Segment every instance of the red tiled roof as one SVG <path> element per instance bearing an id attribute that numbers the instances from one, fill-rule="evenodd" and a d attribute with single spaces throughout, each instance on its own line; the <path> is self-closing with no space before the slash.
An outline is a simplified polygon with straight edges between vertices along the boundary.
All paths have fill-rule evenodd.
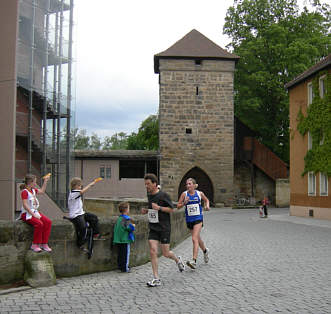
<path id="1" fill-rule="evenodd" d="M 313 66 L 308 69 L 299 75 L 294 79 L 286 84 L 285 83 L 285 88 L 288 89 L 296 85 L 307 78 L 319 71 L 330 66 L 331 62 L 331 54 L 328 55 L 328 56 L 324 58 Z"/>
<path id="2" fill-rule="evenodd" d="M 198 31 L 194 29 L 179 40 L 173 45 L 166 50 L 158 54 L 154 55 L 154 69 L 155 73 L 159 73 L 159 59 L 181 58 L 182 59 L 224 59 L 238 61 L 240 57 L 234 54 L 230 53 L 216 44 Z"/>

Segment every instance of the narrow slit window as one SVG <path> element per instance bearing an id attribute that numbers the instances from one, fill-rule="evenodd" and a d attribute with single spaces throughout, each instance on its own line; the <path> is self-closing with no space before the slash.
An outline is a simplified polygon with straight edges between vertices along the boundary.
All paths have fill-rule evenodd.
<path id="1" fill-rule="evenodd" d="M 192 128 L 186 128 L 186 134 L 192 134 Z"/>
<path id="2" fill-rule="evenodd" d="M 199 93 L 199 88 L 200 87 L 196 86 L 196 94 L 198 97 Z"/>

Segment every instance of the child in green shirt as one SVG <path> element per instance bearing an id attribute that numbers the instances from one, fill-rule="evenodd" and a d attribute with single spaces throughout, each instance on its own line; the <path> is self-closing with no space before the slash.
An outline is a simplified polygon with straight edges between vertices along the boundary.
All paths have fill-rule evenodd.
<path id="1" fill-rule="evenodd" d="M 133 232 L 135 229 L 135 224 L 131 224 L 131 218 L 128 216 L 130 208 L 129 203 L 125 202 L 119 203 L 119 210 L 121 214 L 118 218 L 114 230 L 114 238 L 113 243 L 117 245 L 118 249 L 118 259 L 117 257 L 118 268 L 123 272 L 130 272 L 129 264 L 130 250 L 130 245 L 134 240 L 134 236 Z"/>

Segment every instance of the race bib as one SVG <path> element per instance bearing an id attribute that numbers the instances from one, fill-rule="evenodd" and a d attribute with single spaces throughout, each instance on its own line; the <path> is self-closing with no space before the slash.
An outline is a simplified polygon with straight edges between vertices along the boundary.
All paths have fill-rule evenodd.
<path id="1" fill-rule="evenodd" d="M 158 210 L 150 209 L 148 209 L 148 219 L 150 223 L 159 223 Z"/>
<path id="2" fill-rule="evenodd" d="M 188 204 L 187 206 L 187 210 L 188 216 L 191 216 L 200 215 L 200 208 L 199 204 Z"/>

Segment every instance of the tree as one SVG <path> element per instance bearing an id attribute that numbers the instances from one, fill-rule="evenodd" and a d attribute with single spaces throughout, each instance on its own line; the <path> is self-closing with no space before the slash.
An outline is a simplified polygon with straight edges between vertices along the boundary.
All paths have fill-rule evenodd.
<path id="1" fill-rule="evenodd" d="M 92 133 L 91 138 L 90 136 L 90 140 L 89 149 L 94 150 L 100 150 L 101 148 L 101 140 L 99 136 L 95 133 Z"/>
<path id="2" fill-rule="evenodd" d="M 77 150 L 88 150 L 89 148 L 89 144 L 90 138 L 87 134 L 87 131 L 84 129 L 78 130 L 80 129 L 77 128 L 73 129 L 73 133 L 74 149 Z"/>
<path id="3" fill-rule="evenodd" d="M 288 96 L 284 86 L 288 82 L 327 55 L 330 51 L 331 38 L 330 33 L 330 5 L 322 4 L 317 0 L 311 1 L 311 12 L 305 7 L 302 12 L 299 11 L 296 0 L 234 0 L 234 5 L 228 9 L 223 30 L 224 33 L 230 36 L 232 41 L 228 47 L 232 49 L 235 54 L 239 55 L 240 59 L 236 67 L 234 86 L 235 92 L 235 115 L 251 128 L 259 133 L 263 143 L 274 151 L 279 157 L 288 162 L 289 158 L 289 119 Z"/>
<path id="4" fill-rule="evenodd" d="M 121 133 L 116 133 L 110 137 L 108 136 L 105 137 L 104 140 L 102 149 L 105 150 L 111 150 L 122 149 L 126 149 L 127 145 L 127 140 L 128 136 L 123 132 L 119 132 Z"/>
<path id="5" fill-rule="evenodd" d="M 158 116 L 156 115 L 151 115 L 143 121 L 137 133 L 131 133 L 127 140 L 127 149 L 140 150 L 158 150 L 159 146 L 159 140 L 158 131 L 159 133 Z"/>

